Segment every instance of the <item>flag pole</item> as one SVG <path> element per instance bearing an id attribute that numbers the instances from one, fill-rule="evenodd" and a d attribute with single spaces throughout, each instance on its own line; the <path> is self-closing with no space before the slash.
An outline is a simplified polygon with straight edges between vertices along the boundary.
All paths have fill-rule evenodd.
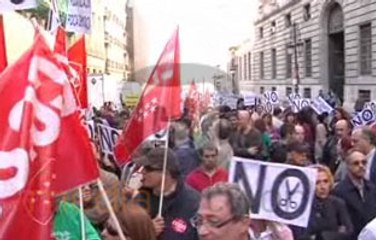
<path id="1" fill-rule="evenodd" d="M 80 223 L 81 229 L 81 238 L 82 240 L 86 240 L 86 236 L 85 223 L 84 207 L 83 200 L 83 196 L 82 187 L 79 187 L 79 197 L 80 213 L 80 219 L 81 225 Z"/>
<path id="2" fill-rule="evenodd" d="M 115 226 L 118 232 L 118 234 L 121 240 L 127 240 L 122 230 L 119 222 L 112 207 L 109 199 L 107 194 L 104 189 L 102 181 L 99 179 L 98 178 L 97 182 L 99 189 L 105 202 L 107 209 L 109 210 L 110 216 L 114 222 L 115 224 Z"/>
<path id="3" fill-rule="evenodd" d="M 170 119 L 168 119 L 167 126 L 167 131 L 166 135 L 165 148 L 163 164 L 162 180 L 161 187 L 160 197 L 159 202 L 158 215 L 156 216 L 161 217 L 162 217 L 162 211 L 164 195 L 165 185 L 165 181 L 167 165 L 167 157 L 168 145 L 169 135 L 170 123 Z"/>

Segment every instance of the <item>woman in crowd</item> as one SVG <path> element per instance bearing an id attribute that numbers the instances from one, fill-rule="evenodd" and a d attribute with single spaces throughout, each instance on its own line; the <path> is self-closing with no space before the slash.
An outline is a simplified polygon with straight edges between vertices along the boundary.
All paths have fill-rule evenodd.
<path id="1" fill-rule="evenodd" d="M 273 120 L 273 116 L 269 113 L 267 113 L 262 116 L 262 120 L 264 121 L 266 127 L 266 131 L 269 135 L 270 136 L 272 141 L 276 141 L 280 139 L 280 137 L 279 130 L 274 127 Z"/>
<path id="2" fill-rule="evenodd" d="M 286 111 L 285 113 L 284 122 L 280 129 L 280 135 L 282 135 L 282 132 L 286 132 L 287 125 L 291 125 L 291 124 L 295 125 L 296 123 L 296 118 L 295 113 L 294 113 L 290 110 L 291 111 Z"/>
<path id="3" fill-rule="evenodd" d="M 307 228 L 294 228 L 295 240 L 309 240 L 313 239 L 318 240 L 335 240 L 339 239 L 344 240 L 348 239 L 353 231 L 353 227 L 344 201 L 330 194 L 334 184 L 333 177 L 329 168 L 323 165 L 313 165 L 312 167 L 317 169 L 318 173 L 316 183 L 316 188 L 309 221 Z"/>
<path id="4" fill-rule="evenodd" d="M 342 119 L 346 120 L 350 122 L 351 119 L 349 113 L 341 107 L 336 107 L 334 112 L 334 116 L 331 122 L 330 123 L 330 127 L 331 131 L 334 131 L 334 127 L 337 121 L 342 120 Z"/>
<path id="5" fill-rule="evenodd" d="M 315 137 L 316 135 L 315 144 L 315 160 L 320 163 L 321 161 L 322 156 L 323 148 L 327 140 L 327 137 L 329 133 L 328 120 L 328 113 L 325 112 L 317 116 L 318 124 L 317 123 L 316 128 Z"/>
<path id="6" fill-rule="evenodd" d="M 136 204 L 132 202 L 128 202 L 123 205 L 121 209 L 117 212 L 117 216 L 122 231 L 127 240 L 156 240 L 156 233 L 151 219 L 147 213 L 143 208 Z M 103 230 L 102 234 L 103 240 L 119 240 L 120 237 L 113 220 L 109 218 L 106 223 L 105 229 Z"/>
<path id="7" fill-rule="evenodd" d="M 266 125 L 263 119 L 257 119 L 254 123 L 255 128 L 259 131 L 260 131 L 262 139 L 264 152 L 263 150 L 262 157 L 263 155 L 264 159 L 268 159 L 269 157 L 269 150 L 272 144 L 272 141 L 270 136 L 268 132 L 267 131 Z"/>

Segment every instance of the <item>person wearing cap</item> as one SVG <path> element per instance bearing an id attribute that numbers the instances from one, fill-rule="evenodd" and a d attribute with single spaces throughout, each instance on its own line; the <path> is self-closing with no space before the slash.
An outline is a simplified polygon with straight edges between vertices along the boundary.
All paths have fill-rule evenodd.
<path id="1" fill-rule="evenodd" d="M 295 142 L 291 142 L 287 147 L 287 163 L 293 165 L 303 167 L 310 165 L 312 163 L 310 160 L 310 148 L 308 145 Z"/>
<path id="2" fill-rule="evenodd" d="M 198 239 L 197 231 L 189 222 L 190 219 L 198 209 L 200 198 L 200 194 L 190 187 L 185 184 L 180 171 L 179 162 L 174 153 L 171 149 L 159 148 L 155 148 L 147 154 L 136 161 L 143 167 L 142 172 L 143 176 L 141 189 L 135 200 L 145 207 L 152 219 L 157 234 L 159 239 L 168 240 L 194 240 Z M 166 160 L 165 187 L 163 193 L 161 193 L 161 187 L 162 181 L 164 156 L 166 152 Z M 158 216 L 159 204 L 161 194 L 163 194 L 162 216 Z"/>

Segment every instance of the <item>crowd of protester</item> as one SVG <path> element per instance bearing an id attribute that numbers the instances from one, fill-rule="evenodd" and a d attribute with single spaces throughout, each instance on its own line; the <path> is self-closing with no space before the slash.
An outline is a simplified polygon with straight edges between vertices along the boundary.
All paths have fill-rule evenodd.
<path id="1" fill-rule="evenodd" d="M 172 122 L 169 130 L 168 149 L 145 141 L 133 155 L 132 163 L 121 169 L 105 167 L 101 169 L 100 175 L 115 211 L 123 234 L 130 240 L 151 240 L 155 239 L 172 240 L 194 240 L 198 239 L 229 240 L 257 239 L 268 240 L 343 240 L 367 240 L 376 239 L 376 133 L 368 126 L 352 129 L 349 114 L 339 106 L 331 113 L 316 114 L 311 108 L 305 108 L 295 114 L 290 108 L 283 109 L 276 107 L 272 114 L 264 112 L 262 108 L 246 108 L 240 104 L 235 111 L 227 106 L 207 109 L 198 121 L 190 119 L 186 113 L 180 120 Z M 278 163 L 317 169 L 316 189 L 307 228 L 291 226 L 272 221 L 251 219 L 249 212 L 251 202 L 237 185 L 228 183 L 229 166 L 234 156 L 248 159 Z M 83 187 L 85 211 L 87 221 L 87 239 L 120 239 L 119 234 L 95 184 Z M 94 113 L 94 117 L 106 121 L 110 126 L 122 128 L 129 117 L 130 111 L 116 111 L 110 103 Z M 73 203 L 77 203 L 77 193 L 62 199 L 59 208 L 74 208 Z M 93 140 L 93 149 L 101 166 L 106 156 L 100 153 L 100 146 Z M 165 152 L 167 156 L 165 179 L 162 175 Z M 161 214 L 159 214 L 159 201 L 161 194 L 164 200 Z M 163 178 L 165 182 L 164 192 L 160 192 Z"/>

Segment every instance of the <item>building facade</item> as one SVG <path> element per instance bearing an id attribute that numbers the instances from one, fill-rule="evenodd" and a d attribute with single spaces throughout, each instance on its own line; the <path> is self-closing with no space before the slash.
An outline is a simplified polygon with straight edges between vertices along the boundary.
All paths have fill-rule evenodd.
<path id="1" fill-rule="evenodd" d="M 252 46 L 251 57 L 252 61 L 250 79 L 239 79 L 241 88 L 257 92 L 261 92 L 265 90 L 277 90 L 281 96 L 297 91 L 306 97 L 315 97 L 321 89 L 334 91 L 346 104 L 352 104 L 359 98 L 372 99 L 376 97 L 376 87 L 375 83 L 376 71 L 376 42 L 373 37 L 376 30 L 376 1 L 370 0 L 262 0 L 260 3 L 258 17 L 254 25 L 255 39 Z M 241 56 L 237 62 L 244 61 Z"/>

